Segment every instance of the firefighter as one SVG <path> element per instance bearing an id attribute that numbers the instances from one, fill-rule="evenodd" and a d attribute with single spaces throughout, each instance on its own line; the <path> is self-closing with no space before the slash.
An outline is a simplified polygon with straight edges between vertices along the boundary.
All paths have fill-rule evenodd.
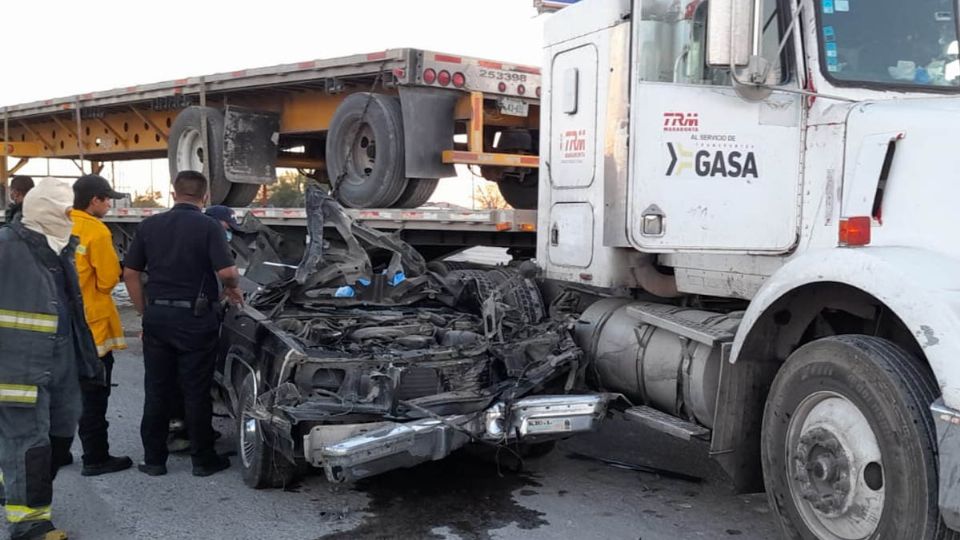
<path id="1" fill-rule="evenodd" d="M 84 175 L 73 184 L 74 200 L 71 216 L 73 221 L 73 234 L 79 241 L 76 252 L 76 264 L 85 310 L 86 321 L 93 335 L 98 354 L 104 366 L 106 385 L 82 385 L 83 412 L 79 424 L 79 434 L 83 448 L 81 475 L 93 476 L 125 470 L 132 466 L 132 460 L 127 456 L 114 457 L 109 454 L 108 429 L 106 414 L 110 394 L 114 361 L 113 351 L 127 349 L 119 314 L 111 294 L 121 277 L 121 269 L 110 230 L 101 220 L 111 207 L 111 201 L 124 198 L 123 194 L 114 191 L 106 179 L 97 175 Z"/>
<path id="2" fill-rule="evenodd" d="M 187 429 L 189 433 L 194 476 L 207 476 L 228 468 L 230 460 L 214 451 L 211 392 L 219 330 L 219 320 L 215 305 L 218 298 L 218 280 L 222 283 L 224 297 L 235 303 L 242 302 L 238 272 L 221 227 L 200 211 L 206 196 L 207 180 L 200 172 L 180 171 L 174 181 L 175 206 L 171 210 L 143 220 L 125 258 L 124 279 L 134 306 L 143 317 L 143 336 L 145 375 L 145 394 L 141 433 L 145 459 L 137 468 L 150 476 L 166 475 L 167 445 L 171 404 L 175 387 L 179 386 L 184 399 Z M 140 281 L 143 271 L 149 276 L 145 291 Z"/>
<path id="3" fill-rule="evenodd" d="M 45 178 L 24 198 L 22 221 L 0 229 L 0 461 L 5 491 L 5 515 L 10 524 L 13 540 L 40 538 L 50 540 L 68 538 L 51 523 L 52 483 L 59 467 L 71 460 L 69 451 L 81 411 L 80 381 L 103 384 L 103 369 L 86 322 L 73 258 L 76 241 L 71 239 L 72 224 L 69 215 L 73 200 L 71 186 L 52 178 Z"/>

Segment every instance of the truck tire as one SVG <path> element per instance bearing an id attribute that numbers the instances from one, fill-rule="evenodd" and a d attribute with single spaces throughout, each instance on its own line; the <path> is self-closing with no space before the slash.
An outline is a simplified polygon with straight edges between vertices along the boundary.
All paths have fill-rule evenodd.
<path id="1" fill-rule="evenodd" d="M 255 380 L 252 373 L 248 373 L 238 390 L 239 410 L 237 415 L 238 429 L 238 447 L 244 483 L 253 489 L 274 488 L 281 488 L 291 484 L 296 476 L 297 467 L 275 450 L 266 442 L 258 420 L 249 417 L 248 412 L 253 406 L 256 393 Z"/>
<path id="2" fill-rule="evenodd" d="M 439 182 L 439 179 L 408 179 L 407 186 L 393 207 L 398 208 L 417 208 L 425 204 L 433 194 Z"/>
<path id="3" fill-rule="evenodd" d="M 770 504 L 787 538 L 908 538 L 918 540 L 941 539 L 947 532 L 938 514 L 938 468 L 935 429 L 928 406 L 939 396 L 935 380 L 922 361 L 887 340 L 861 335 L 847 335 L 819 339 L 798 349 L 787 360 L 773 382 L 764 413 L 761 444 L 764 478 Z"/>
<path id="4" fill-rule="evenodd" d="M 538 204 L 538 172 L 536 170 L 526 173 L 522 180 L 518 180 L 514 175 L 504 175 L 498 182 L 498 186 L 501 194 L 506 202 L 512 207 L 516 209 L 529 210 L 536 209 Z"/>
<path id="5" fill-rule="evenodd" d="M 258 184 L 232 183 L 230 190 L 221 204 L 232 207 L 246 207 L 254 200 L 261 189 L 262 185 Z"/>
<path id="6" fill-rule="evenodd" d="M 405 151 L 401 108 L 398 98 L 374 93 L 356 93 L 347 97 L 339 106 L 332 119 L 326 142 L 326 154 L 329 177 L 340 202 L 346 206 L 354 208 L 390 207 L 399 200 L 407 187 L 404 159 Z"/>
<path id="7" fill-rule="evenodd" d="M 178 114 L 171 127 L 168 140 L 168 164 L 172 183 L 178 172 L 185 170 L 203 171 L 205 161 L 207 165 L 207 174 L 210 186 L 210 204 L 223 204 L 234 186 L 225 177 L 223 157 L 224 131 L 224 115 L 222 111 L 209 107 L 190 106 L 184 109 Z M 202 145 L 202 117 L 206 112 L 208 145 Z"/>

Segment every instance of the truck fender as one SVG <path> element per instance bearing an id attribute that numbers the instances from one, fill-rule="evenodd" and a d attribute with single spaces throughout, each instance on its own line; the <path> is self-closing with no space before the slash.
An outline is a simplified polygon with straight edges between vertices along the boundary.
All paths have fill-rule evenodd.
<path id="1" fill-rule="evenodd" d="M 771 276 L 751 301 L 735 337 L 729 361 L 734 364 L 739 360 L 757 323 L 766 317 L 770 308 L 786 295 L 806 285 L 837 283 L 849 286 L 869 294 L 884 304 L 907 326 L 925 356 L 937 380 L 946 404 L 955 409 L 960 408 L 960 338 L 960 261 L 922 248 L 892 247 L 865 247 L 816 250 L 796 257 Z"/>

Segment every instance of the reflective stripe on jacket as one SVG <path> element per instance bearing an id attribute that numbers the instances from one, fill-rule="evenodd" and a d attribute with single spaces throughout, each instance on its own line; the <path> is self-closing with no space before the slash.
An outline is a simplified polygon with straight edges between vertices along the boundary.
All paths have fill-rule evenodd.
<path id="1" fill-rule="evenodd" d="M 72 234 L 77 237 L 79 242 L 76 249 L 76 265 L 81 293 L 83 298 L 85 317 L 91 331 L 100 357 L 111 351 L 127 348 L 118 311 L 112 297 L 112 291 L 120 280 L 121 268 L 113 243 L 112 235 L 108 227 L 97 218 L 83 211 L 74 209 L 70 212 L 73 223 Z"/>
<path id="2" fill-rule="evenodd" d="M 73 260 L 73 252 L 77 240 L 72 240 L 59 257 L 50 249 L 43 235 L 27 229 L 20 223 L 0 227 L 0 386 L 0 404 L 27 404 L 35 401 L 35 387 L 45 385 L 49 380 L 51 363 L 57 361 L 58 341 L 68 335 L 73 341 L 71 360 L 77 362 L 79 378 L 104 383 L 104 370 L 89 330 L 83 319 L 83 306 Z M 58 281 L 64 284 L 66 290 L 59 291 Z"/>

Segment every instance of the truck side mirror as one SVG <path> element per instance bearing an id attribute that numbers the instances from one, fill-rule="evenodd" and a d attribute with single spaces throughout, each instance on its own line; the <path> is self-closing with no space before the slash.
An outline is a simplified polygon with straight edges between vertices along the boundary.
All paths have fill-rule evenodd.
<path id="1" fill-rule="evenodd" d="M 709 66 L 719 68 L 744 67 L 748 65 L 752 55 L 759 54 L 755 47 L 759 45 L 759 31 L 755 27 L 755 11 L 759 11 L 756 0 L 708 0 L 707 32 L 707 62 Z"/>

